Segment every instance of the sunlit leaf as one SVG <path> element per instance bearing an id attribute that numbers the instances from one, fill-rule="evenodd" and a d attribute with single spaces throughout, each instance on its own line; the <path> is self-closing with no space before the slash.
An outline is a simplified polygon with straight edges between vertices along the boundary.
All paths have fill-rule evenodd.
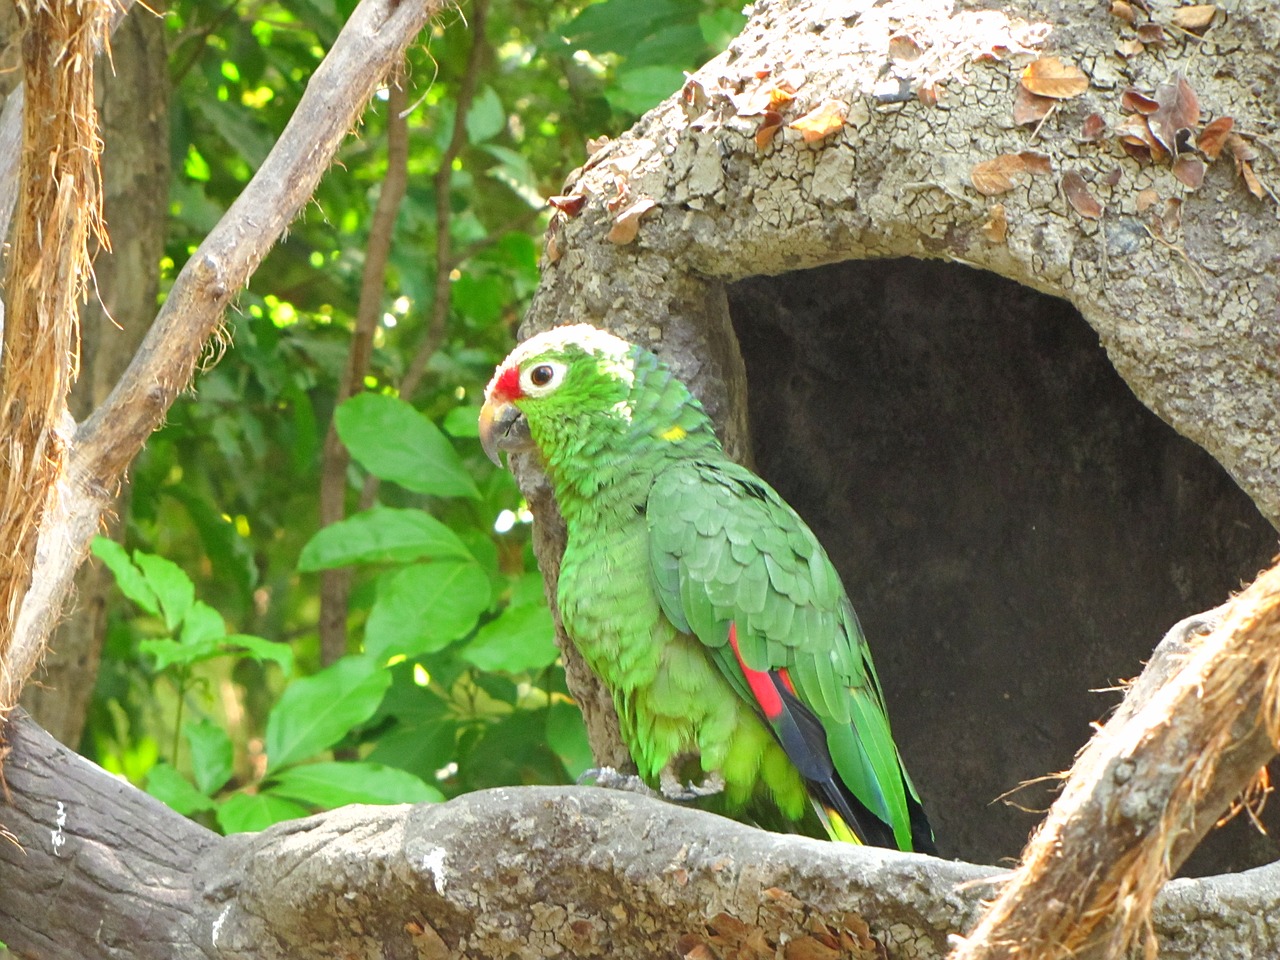
<path id="1" fill-rule="evenodd" d="M 107 537 L 99 535 L 92 542 L 91 548 L 92 554 L 104 562 L 115 578 L 117 585 L 125 596 L 147 612 L 153 615 L 159 615 L 160 611 L 158 598 L 146 579 L 134 564 L 123 547 L 115 541 Z"/>
<path id="2" fill-rule="evenodd" d="M 197 785 L 204 794 L 212 795 L 231 778 L 233 766 L 233 746 L 229 737 L 223 728 L 205 720 L 198 723 L 187 723 L 183 725 L 183 733 L 190 747 L 192 767 Z"/>
<path id="3" fill-rule="evenodd" d="M 515 672 L 544 667 L 554 662 L 559 652 L 554 642 L 554 627 L 550 612 L 544 605 L 529 604 L 517 607 L 509 607 L 498 617 L 481 628 L 474 639 L 459 653 L 465 660 L 482 669 Z"/>
<path id="4" fill-rule="evenodd" d="M 339 435 L 355 459 L 381 479 L 390 480 L 416 492 L 446 496 L 480 497 L 475 484 L 450 442 L 433 422 L 399 399 L 375 393 L 362 393 L 346 401 L 335 413 L 335 422 Z"/>
<path id="5" fill-rule="evenodd" d="M 215 805 L 211 799 L 194 786 L 174 768 L 168 764 L 161 763 L 154 766 L 148 774 L 146 792 L 160 800 L 178 813 L 189 816 L 202 811 L 213 809 Z"/>
<path id="6" fill-rule="evenodd" d="M 469 633 L 492 600 L 490 581 L 480 566 L 473 561 L 464 563 L 446 562 L 414 565 L 385 574 L 379 579 L 377 599 L 370 613 L 365 632 L 365 650 L 374 660 L 383 661 L 396 654 L 414 656 L 438 650 Z"/>
<path id="7" fill-rule="evenodd" d="M 436 802 L 443 799 L 443 793 L 407 771 L 372 762 L 332 762 L 307 764 L 283 770 L 272 777 L 268 792 L 319 807 L 330 809 L 352 803 L 381 804 Z"/>
<path id="8" fill-rule="evenodd" d="M 456 534 L 440 521 L 420 510 L 375 507 L 323 528 L 304 547 L 298 562 L 298 570 L 312 571 L 360 563 L 407 562 L 426 559 L 469 560 L 471 554 Z"/>
<path id="9" fill-rule="evenodd" d="M 254 794 L 236 793 L 218 806 L 216 815 L 218 823 L 225 834 L 260 831 L 277 823 L 306 816 L 310 811 L 305 807 L 293 801 L 263 793 Z"/>
<path id="10" fill-rule="evenodd" d="M 391 681 L 391 675 L 379 665 L 364 657 L 345 657 L 313 676 L 294 681 L 288 686 L 269 715 L 266 733 L 267 772 L 273 771 L 310 757 L 331 746 L 372 716 Z"/>

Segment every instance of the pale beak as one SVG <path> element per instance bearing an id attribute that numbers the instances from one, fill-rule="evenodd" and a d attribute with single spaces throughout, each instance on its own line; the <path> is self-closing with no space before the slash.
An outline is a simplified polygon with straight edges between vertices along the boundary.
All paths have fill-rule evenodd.
<path id="1" fill-rule="evenodd" d="M 531 448 L 533 444 L 523 414 L 514 404 L 504 402 L 496 404 L 487 400 L 482 407 L 479 417 L 479 437 L 485 453 L 494 464 L 501 467 L 500 451 L 512 452 Z"/>

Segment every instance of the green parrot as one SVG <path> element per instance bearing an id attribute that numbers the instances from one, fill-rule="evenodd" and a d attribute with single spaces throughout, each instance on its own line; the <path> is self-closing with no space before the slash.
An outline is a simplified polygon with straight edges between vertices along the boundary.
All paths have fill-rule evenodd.
<path id="1" fill-rule="evenodd" d="M 791 824 L 816 814 L 832 839 L 934 853 L 932 830 L 893 740 L 880 685 L 861 628 L 835 569 L 811 530 L 768 484 L 726 456 L 700 403 L 653 353 L 587 324 L 552 329 L 525 341 L 506 358 L 487 387 L 478 430 L 486 453 L 500 466 L 500 451 L 537 450 L 568 528 L 556 599 L 567 635 L 612 694 L 623 735 L 643 780 L 674 799 L 721 792 L 729 812 L 771 807 Z"/>

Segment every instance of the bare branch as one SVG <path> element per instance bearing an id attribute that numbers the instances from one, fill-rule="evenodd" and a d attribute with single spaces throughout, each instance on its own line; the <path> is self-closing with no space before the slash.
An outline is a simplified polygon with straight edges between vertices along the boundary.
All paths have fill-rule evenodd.
<path id="1" fill-rule="evenodd" d="M 385 291 L 385 275 L 394 236 L 395 222 L 408 184 L 408 163 L 407 94 L 400 83 L 391 83 L 387 105 L 387 169 L 371 223 L 357 314 L 347 365 L 336 398 L 335 408 L 361 388 L 368 369 Z M 346 623 L 352 572 L 350 567 L 322 571 L 319 627 L 322 663 L 332 664 L 347 651 Z M 345 514 L 346 473 L 350 458 L 332 420 L 327 431 L 322 457 L 320 492 L 320 523 L 322 527 L 342 520 Z"/>

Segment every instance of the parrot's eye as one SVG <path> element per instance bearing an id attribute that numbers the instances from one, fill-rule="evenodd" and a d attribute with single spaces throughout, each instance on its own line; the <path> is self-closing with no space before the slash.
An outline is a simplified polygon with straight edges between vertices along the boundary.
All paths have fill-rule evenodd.
<path id="1" fill-rule="evenodd" d="M 558 388 L 564 377 L 566 367 L 557 361 L 545 361 L 530 367 L 521 373 L 521 391 L 530 396 L 542 396 Z"/>

